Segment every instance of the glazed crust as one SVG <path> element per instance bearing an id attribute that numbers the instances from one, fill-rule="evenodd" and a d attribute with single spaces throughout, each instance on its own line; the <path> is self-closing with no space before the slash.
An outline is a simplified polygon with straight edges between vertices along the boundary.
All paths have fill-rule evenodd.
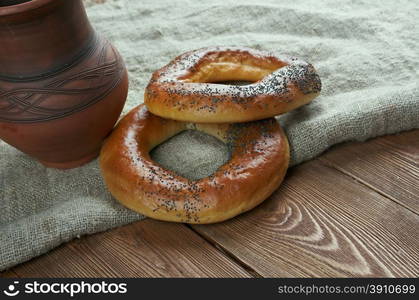
<path id="1" fill-rule="evenodd" d="M 177 57 L 167 65 L 153 73 L 152 77 L 145 91 L 145 103 L 151 112 L 162 117 L 182 121 L 204 123 L 223 123 L 244 122 L 263 119 L 287 112 L 310 102 L 321 92 L 321 80 L 312 65 L 298 58 L 283 55 L 278 56 L 268 52 L 238 47 L 211 47 L 188 52 Z M 217 82 L 238 81 L 250 81 L 255 83 L 239 86 L 235 85 L 217 84 Z"/>
<path id="2" fill-rule="evenodd" d="M 150 113 L 144 105 L 140 105 L 127 114 L 121 121 L 103 146 L 100 157 L 100 164 L 103 176 L 109 190 L 117 200 L 127 207 L 152 218 L 169 221 L 199 224 L 219 222 L 233 217 L 255 207 L 268 197 L 281 183 L 285 175 L 289 161 L 289 148 L 287 138 L 276 120 L 272 118 L 260 121 L 237 124 L 202 124 L 181 122 L 173 120 L 164 119 Z M 187 129 L 199 130 L 212 135 L 224 141 L 231 150 L 231 158 L 211 176 L 192 181 L 180 176 L 169 170 L 165 169 L 151 159 L 149 153 L 154 147 L 171 137 Z"/>

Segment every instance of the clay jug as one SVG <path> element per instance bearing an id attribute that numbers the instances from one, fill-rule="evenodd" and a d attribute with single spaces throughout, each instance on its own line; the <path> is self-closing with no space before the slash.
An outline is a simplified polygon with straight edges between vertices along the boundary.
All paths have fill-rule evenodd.
<path id="1" fill-rule="evenodd" d="M 64 168 L 71 168 L 79 166 L 93 159 L 98 155 L 102 142 L 112 129 L 122 110 L 127 96 L 128 82 L 127 72 L 123 60 L 115 48 L 103 37 L 94 31 L 88 19 L 81 0 L 0 0 L 0 138 L 9 144 L 40 161 L 47 167 Z"/>

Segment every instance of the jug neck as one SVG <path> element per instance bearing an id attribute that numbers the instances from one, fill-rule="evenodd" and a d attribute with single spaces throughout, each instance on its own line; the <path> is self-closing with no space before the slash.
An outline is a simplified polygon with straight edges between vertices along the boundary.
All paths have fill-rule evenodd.
<path id="1" fill-rule="evenodd" d="M 83 4 L 81 0 L 36 0 L 24 1 L 20 0 L 14 5 L 7 5 L 7 1 L 0 5 L 0 79 L 21 80 L 34 78 L 59 71 L 69 66 L 79 59 L 93 47 L 95 42 L 95 33 L 88 20 Z"/>

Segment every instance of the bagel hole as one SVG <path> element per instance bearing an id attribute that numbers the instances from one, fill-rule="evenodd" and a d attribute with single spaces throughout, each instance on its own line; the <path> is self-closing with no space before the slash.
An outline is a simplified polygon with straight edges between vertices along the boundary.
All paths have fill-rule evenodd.
<path id="1" fill-rule="evenodd" d="M 165 168 L 174 172 L 177 174 L 190 180 L 198 180 L 209 176 L 215 173 L 217 169 L 226 163 L 230 159 L 231 155 L 228 147 L 224 142 L 213 136 L 197 130 L 185 130 L 167 140 L 150 151 L 150 155 L 153 160 Z"/>
<path id="2" fill-rule="evenodd" d="M 214 61 L 197 65 L 195 69 L 190 73 L 179 78 L 187 82 L 204 83 L 220 83 L 225 82 L 238 81 L 254 83 L 261 80 L 279 68 L 284 67 L 283 63 L 267 66 L 265 61 L 262 65 L 260 61 L 251 59 L 247 61 L 240 58 L 231 58 L 219 59 L 215 58 Z"/>

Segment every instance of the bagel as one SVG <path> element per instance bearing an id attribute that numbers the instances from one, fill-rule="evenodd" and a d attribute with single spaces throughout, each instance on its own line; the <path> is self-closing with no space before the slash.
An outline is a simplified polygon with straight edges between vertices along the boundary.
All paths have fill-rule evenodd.
<path id="1" fill-rule="evenodd" d="M 152 113 L 162 117 L 180 121 L 200 123 L 225 123 L 244 122 L 269 118 L 290 111 L 310 102 L 321 92 L 321 81 L 312 65 L 298 58 L 287 56 L 277 56 L 271 53 L 248 48 L 230 47 L 211 47 L 188 52 L 177 57 L 167 65 L 153 73 L 152 77 L 145 91 L 145 104 Z M 241 86 L 233 85 L 219 84 L 227 81 L 249 81 L 253 83 Z"/>
<path id="2" fill-rule="evenodd" d="M 143 104 L 128 113 L 119 123 L 112 134 L 105 142 L 100 155 L 100 165 L 103 177 L 109 190 L 116 199 L 128 208 L 152 218 L 162 220 L 198 224 L 219 222 L 233 217 L 255 207 L 268 197 L 281 183 L 285 175 L 289 162 L 289 146 L 286 136 L 277 121 L 273 118 L 253 122 L 233 124 L 190 123 L 165 119 L 152 114 Z M 190 180 L 162 167 L 151 159 L 149 152 L 156 146 L 173 136 L 187 129 L 198 130 L 214 136 L 227 144 L 231 153 L 231 158 L 212 175 L 198 180 Z"/>

